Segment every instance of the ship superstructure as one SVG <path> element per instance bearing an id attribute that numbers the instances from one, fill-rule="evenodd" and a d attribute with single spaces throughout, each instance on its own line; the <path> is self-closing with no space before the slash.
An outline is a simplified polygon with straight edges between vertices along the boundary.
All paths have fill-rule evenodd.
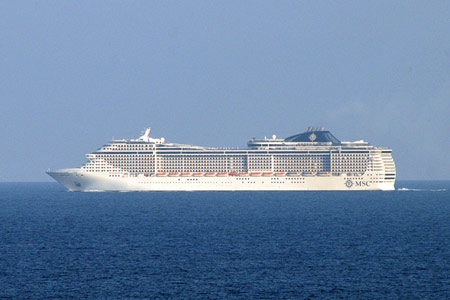
<path id="1" fill-rule="evenodd" d="M 127 140 L 113 140 L 91 153 L 87 154 L 88 161 L 81 167 L 76 169 L 66 169 L 46 172 L 52 177 L 72 191 L 184 191 L 207 190 L 393 190 L 396 176 L 396 172 L 391 149 L 371 146 L 365 141 L 341 142 L 328 131 L 323 128 L 309 128 L 305 132 L 285 138 L 278 138 L 274 135 L 270 138 L 249 140 L 247 149 L 225 149 L 196 146 L 166 142 L 165 138 L 155 139 L 150 137 L 150 127 L 140 138 Z"/>

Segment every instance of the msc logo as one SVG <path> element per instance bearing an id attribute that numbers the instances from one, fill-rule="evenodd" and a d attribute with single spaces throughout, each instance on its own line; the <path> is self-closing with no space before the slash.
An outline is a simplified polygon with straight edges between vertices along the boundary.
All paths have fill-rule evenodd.
<path id="1" fill-rule="evenodd" d="M 353 181 L 349 179 L 345 182 L 345 186 L 348 188 L 352 188 L 353 186 L 358 187 L 366 187 L 370 186 L 370 183 L 367 181 Z"/>

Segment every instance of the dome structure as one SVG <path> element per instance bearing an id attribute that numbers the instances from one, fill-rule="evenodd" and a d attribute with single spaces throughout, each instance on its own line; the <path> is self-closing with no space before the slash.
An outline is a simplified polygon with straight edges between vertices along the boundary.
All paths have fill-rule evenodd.
<path id="1" fill-rule="evenodd" d="M 339 140 L 329 131 L 324 130 L 323 128 L 317 129 L 309 128 L 307 131 L 302 133 L 298 134 L 285 138 L 286 143 L 287 142 L 313 142 L 324 143 L 341 144 L 340 140 Z"/>

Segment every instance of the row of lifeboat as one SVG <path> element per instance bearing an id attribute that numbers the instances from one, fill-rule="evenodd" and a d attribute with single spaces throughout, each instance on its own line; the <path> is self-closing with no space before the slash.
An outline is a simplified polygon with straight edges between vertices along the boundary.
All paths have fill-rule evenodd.
<path id="1" fill-rule="evenodd" d="M 177 176 L 187 177 L 194 176 L 222 176 L 220 177 L 229 176 L 301 176 L 305 177 L 322 176 L 320 177 L 327 176 L 331 176 L 331 172 L 323 171 L 317 172 L 228 172 L 205 172 L 207 173 L 199 172 L 174 172 L 170 173 L 166 172 L 156 173 L 156 176 L 168 176 L 172 177 Z"/>
<path id="2" fill-rule="evenodd" d="M 199 172 L 192 173 L 190 172 L 181 172 L 183 173 L 177 172 L 170 173 L 166 172 L 162 172 L 160 173 L 156 173 L 156 176 L 168 176 L 172 177 L 177 176 L 181 176 L 185 177 L 190 176 L 285 176 L 288 174 L 285 172 L 228 172 L 205 172 L 207 173 Z"/>

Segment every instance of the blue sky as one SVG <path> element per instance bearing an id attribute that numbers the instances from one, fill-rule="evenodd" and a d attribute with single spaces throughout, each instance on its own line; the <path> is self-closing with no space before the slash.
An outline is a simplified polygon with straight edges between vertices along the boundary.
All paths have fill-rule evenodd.
<path id="1" fill-rule="evenodd" d="M 400 179 L 450 179 L 450 1 L 133 1 L 0 1 L 0 181 L 51 181 L 44 172 L 49 168 L 79 167 L 85 160 L 85 156 L 112 138 L 136 138 L 144 127 L 151 126 L 154 138 L 164 136 L 168 141 L 213 146 L 245 147 L 249 138 L 276 135 L 284 137 L 303 131 L 307 126 L 323 126 L 343 141 L 364 139 L 374 145 L 392 147 Z"/>

